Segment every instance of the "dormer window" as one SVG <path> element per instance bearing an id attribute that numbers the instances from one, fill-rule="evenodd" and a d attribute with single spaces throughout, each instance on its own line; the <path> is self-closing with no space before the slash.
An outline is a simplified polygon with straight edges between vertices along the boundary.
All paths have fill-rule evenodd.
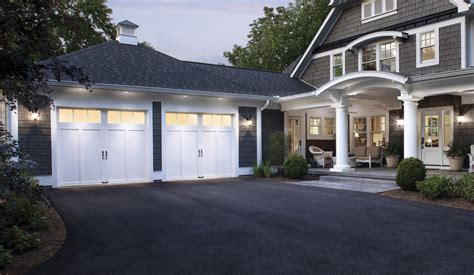
<path id="1" fill-rule="evenodd" d="M 370 21 L 379 17 L 383 17 L 385 15 L 387 16 L 396 13 L 397 0 L 367 0 L 362 2 L 362 20 L 363 22 Z"/>

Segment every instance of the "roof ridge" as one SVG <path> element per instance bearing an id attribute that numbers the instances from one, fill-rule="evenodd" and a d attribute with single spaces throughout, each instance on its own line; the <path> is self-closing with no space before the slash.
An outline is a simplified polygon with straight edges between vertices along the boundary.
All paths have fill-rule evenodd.
<path id="1" fill-rule="evenodd" d="M 184 60 L 183 62 L 199 64 L 206 65 L 221 67 L 229 68 L 234 69 L 246 70 L 253 71 L 271 73 L 283 75 L 287 75 L 280 72 L 276 72 L 268 70 L 258 69 L 250 68 L 238 67 L 234 66 L 230 66 L 222 64 L 223 65 L 209 63 L 193 61 L 188 61 Z"/>
<path id="2" fill-rule="evenodd" d="M 57 57 L 57 58 L 61 58 L 73 56 L 77 54 L 85 52 L 102 47 L 109 44 L 114 43 L 117 41 L 110 40 L 108 41 L 102 42 L 102 43 L 91 46 L 84 48 L 68 53 L 62 55 Z"/>

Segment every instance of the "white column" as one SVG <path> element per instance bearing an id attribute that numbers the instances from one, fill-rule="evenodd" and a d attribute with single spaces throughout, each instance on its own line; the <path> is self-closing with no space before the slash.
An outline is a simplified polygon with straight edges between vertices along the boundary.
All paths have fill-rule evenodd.
<path id="1" fill-rule="evenodd" d="M 418 108 L 418 101 L 422 99 L 413 96 L 401 95 L 398 99 L 403 101 L 404 109 L 404 158 L 418 157 L 418 128 L 417 124 Z"/>
<path id="2" fill-rule="evenodd" d="M 336 165 L 330 170 L 336 172 L 340 172 L 353 171 L 348 162 L 348 127 L 348 104 L 340 103 L 333 106 L 336 111 Z"/>

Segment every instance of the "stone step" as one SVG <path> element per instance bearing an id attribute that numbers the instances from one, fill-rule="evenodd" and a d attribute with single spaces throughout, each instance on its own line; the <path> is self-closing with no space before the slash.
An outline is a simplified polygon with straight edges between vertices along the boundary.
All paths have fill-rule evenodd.
<path id="1" fill-rule="evenodd" d="M 348 184 L 370 184 L 377 185 L 381 186 L 381 185 L 389 187 L 397 187 L 395 180 L 381 179 L 377 179 L 360 177 L 360 174 L 359 177 L 334 176 L 320 176 L 320 181 L 325 182 L 341 183 Z"/>

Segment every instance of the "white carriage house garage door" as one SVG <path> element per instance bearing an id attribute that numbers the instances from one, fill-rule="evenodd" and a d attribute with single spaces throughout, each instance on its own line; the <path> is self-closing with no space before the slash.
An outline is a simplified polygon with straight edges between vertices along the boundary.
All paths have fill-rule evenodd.
<path id="1" fill-rule="evenodd" d="M 209 178 L 214 178 L 231 177 L 233 174 L 233 148 L 234 132 L 232 115 L 224 114 L 172 113 L 168 112 L 165 120 L 166 124 L 165 151 L 165 166 L 166 180 Z"/>
<path id="2" fill-rule="evenodd" d="M 60 108 L 58 118 L 58 165 L 58 185 L 63 186 L 108 183 L 121 183 L 142 182 L 146 181 L 145 144 L 145 111 L 129 111 L 82 109 Z"/>

